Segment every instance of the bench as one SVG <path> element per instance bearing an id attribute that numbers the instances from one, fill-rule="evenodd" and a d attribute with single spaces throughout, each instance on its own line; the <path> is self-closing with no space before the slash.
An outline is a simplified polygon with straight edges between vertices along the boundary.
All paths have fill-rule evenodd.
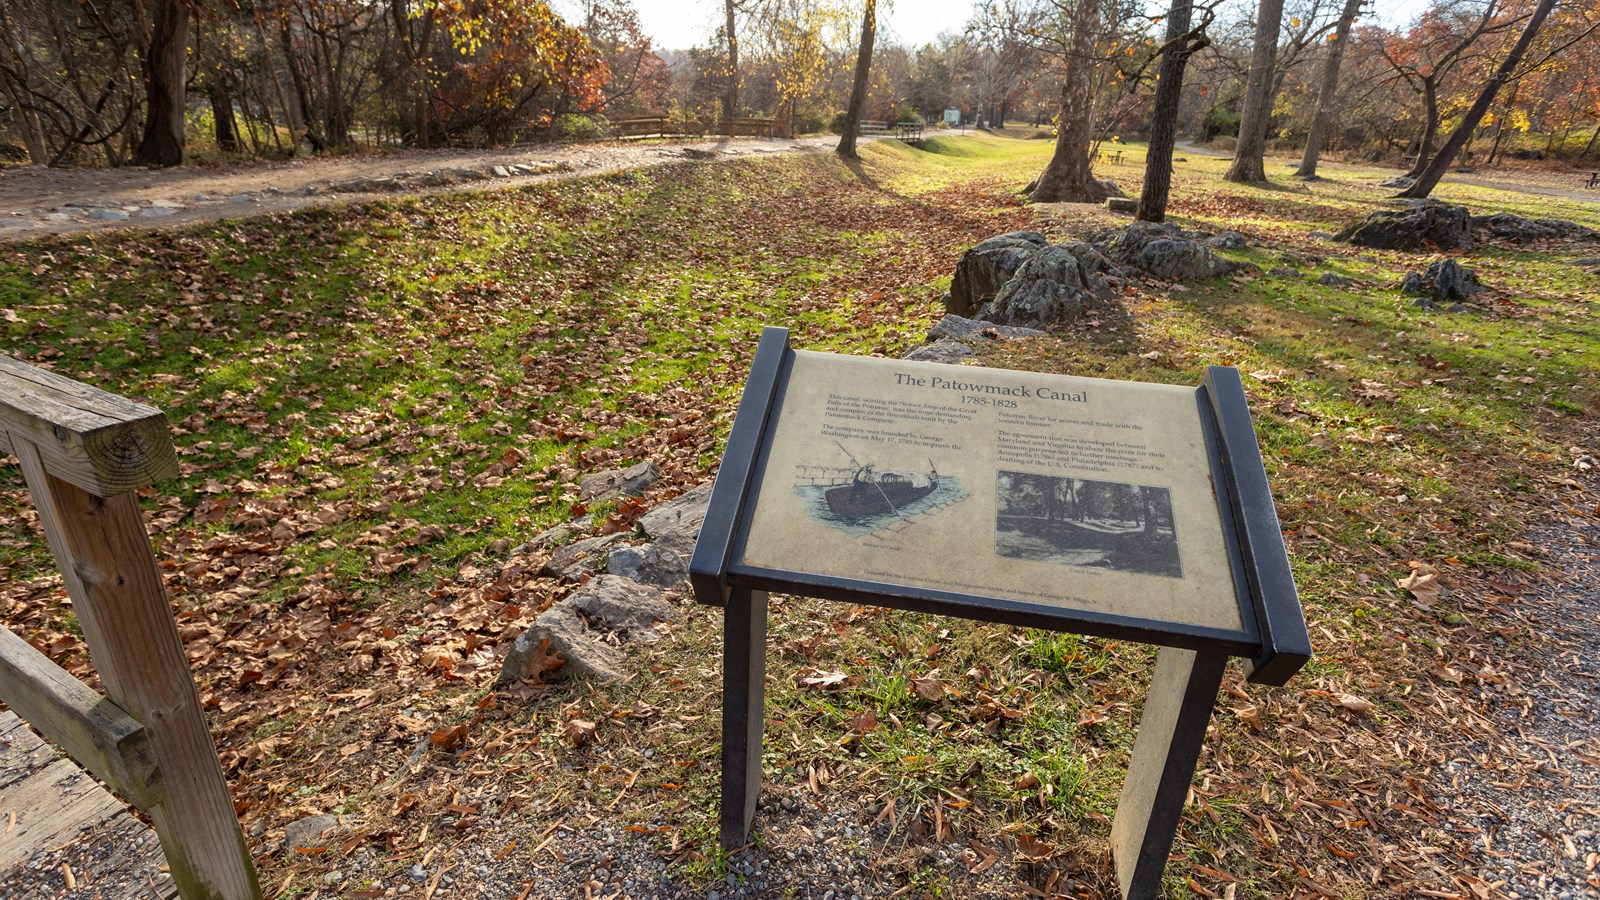
<path id="1" fill-rule="evenodd" d="M 663 136 L 684 133 L 681 125 L 668 116 L 661 114 L 625 118 L 614 120 L 612 124 L 619 136 L 630 137 L 659 135 Z"/>
<path id="2" fill-rule="evenodd" d="M 716 122 L 714 133 L 732 136 L 738 135 L 772 137 L 774 133 L 774 120 L 766 117 L 735 117 L 730 120 L 722 119 Z"/>
<path id="3" fill-rule="evenodd" d="M 1100 161 L 1120 165 L 1123 161 L 1124 151 L 1120 149 L 1114 150 L 1101 150 L 1098 154 Z"/>
<path id="4" fill-rule="evenodd" d="M 1600 171 L 1590 171 L 1585 186 L 1590 189 L 1594 189 L 1600 186 Z"/>

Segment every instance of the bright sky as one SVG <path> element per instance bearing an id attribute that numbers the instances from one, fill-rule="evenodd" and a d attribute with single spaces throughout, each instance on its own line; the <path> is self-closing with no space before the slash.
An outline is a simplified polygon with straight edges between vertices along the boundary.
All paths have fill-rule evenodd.
<path id="1" fill-rule="evenodd" d="M 687 49 L 693 46 L 708 44 L 722 18 L 724 6 L 721 0 L 633 0 L 644 29 L 654 40 L 655 46 L 666 49 Z M 941 31 L 959 31 L 967 21 L 975 0 L 897 0 L 884 17 L 884 38 L 908 46 L 917 47 L 934 40 Z"/>
<path id="2" fill-rule="evenodd" d="M 645 31 L 652 37 L 656 48 L 681 50 L 709 44 L 723 15 L 723 0 L 633 0 Z M 898 0 L 889 7 L 880 39 L 914 48 L 933 41 L 944 31 L 960 32 L 970 15 L 976 0 Z M 1375 5 L 1377 17 L 1387 25 L 1406 24 L 1427 6 L 1428 0 L 1385 0 Z"/>

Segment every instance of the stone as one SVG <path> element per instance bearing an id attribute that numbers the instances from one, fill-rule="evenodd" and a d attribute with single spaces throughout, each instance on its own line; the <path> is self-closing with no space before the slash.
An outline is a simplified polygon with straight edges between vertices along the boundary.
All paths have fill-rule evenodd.
<path id="1" fill-rule="evenodd" d="M 1354 285 L 1354 279 L 1331 272 L 1321 274 L 1317 280 L 1318 284 L 1327 286 L 1344 287 L 1348 287 Z"/>
<path id="2" fill-rule="evenodd" d="M 959 364 L 977 352 L 971 345 L 952 339 L 943 339 L 912 350 L 904 356 L 905 360 L 951 364 Z"/>
<path id="3" fill-rule="evenodd" d="M 178 201 L 167 199 L 157 199 L 150 202 L 149 206 L 153 208 L 182 209 L 186 208 L 186 205 Z"/>
<path id="4" fill-rule="evenodd" d="M 1000 325 L 990 322 L 971 319 L 955 315 L 947 315 L 929 331 L 929 339 L 936 341 L 948 340 L 959 341 L 975 340 L 1012 339 L 1044 336 L 1046 333 L 1037 329 L 1018 326 Z"/>
<path id="5" fill-rule="evenodd" d="M 639 527 L 650 539 L 660 542 L 675 534 L 697 535 L 704 518 L 713 485 L 706 483 L 691 489 L 670 502 L 656 506 L 639 519 Z"/>
<path id="6" fill-rule="evenodd" d="M 1134 222 L 1124 230 L 1111 232 L 1096 241 L 1110 259 L 1133 267 L 1153 277 L 1168 280 L 1204 279 L 1229 274 L 1237 267 L 1218 256 L 1209 248 L 1183 237 L 1179 227 L 1166 223 Z"/>
<path id="7" fill-rule="evenodd" d="M 1401 290 L 1410 293 L 1423 293 L 1436 302 L 1466 299 L 1483 290 L 1472 270 L 1461 265 L 1454 259 L 1447 258 L 1433 262 L 1424 273 L 1409 272 L 1401 283 Z"/>
<path id="8" fill-rule="evenodd" d="M 639 497 L 659 480 L 660 472 L 653 462 L 646 460 L 627 468 L 583 475 L 579 480 L 580 496 L 585 503 L 602 502 L 622 495 Z"/>
<path id="9" fill-rule="evenodd" d="M 1099 254 L 1085 244 L 1069 246 L 1050 246 L 1035 252 L 997 292 L 992 302 L 982 307 L 978 318 L 1004 325 L 1040 326 L 1072 322 L 1088 312 L 1108 305 L 1112 292 L 1101 278 L 1087 267 L 1074 251 Z"/>
<path id="10" fill-rule="evenodd" d="M 681 587 L 686 581 L 688 576 L 687 560 L 680 554 L 658 544 L 651 544 L 642 547 L 631 545 L 613 547 L 607 556 L 606 571 L 610 574 L 630 579 L 637 582 L 669 588 Z"/>
<path id="11" fill-rule="evenodd" d="M 336 816 L 329 814 L 319 814 L 299 819 L 285 826 L 285 844 L 291 851 L 325 847 L 324 835 L 337 827 L 339 823 Z"/>
<path id="12" fill-rule="evenodd" d="M 967 250 L 959 260 L 945 304 L 946 313 L 972 318 L 982 305 L 993 300 L 998 291 L 1029 258 L 1049 244 L 1044 235 L 1035 231 L 1016 231 L 987 239 Z"/>
<path id="13" fill-rule="evenodd" d="M 1312 231 L 1307 234 L 1307 238 L 1318 240 L 1334 240 L 1335 236 L 1331 233 L 1323 231 Z"/>
<path id="14" fill-rule="evenodd" d="M 1225 231 L 1201 240 L 1206 247 L 1221 250 L 1242 250 L 1249 246 L 1249 239 L 1241 233 L 1236 231 Z"/>
<path id="15" fill-rule="evenodd" d="M 1105 202 L 1107 209 L 1112 212 L 1128 214 L 1137 214 L 1140 198 L 1116 197 L 1108 197 Z"/>
<path id="16" fill-rule="evenodd" d="M 567 674 L 593 677 L 603 681 L 614 681 L 622 677 L 622 644 L 654 642 L 660 638 L 656 625 L 679 621 L 676 611 L 661 598 L 660 591 L 616 575 L 600 575 L 578 592 L 566 598 L 539 615 L 529 629 L 517 637 L 502 664 L 499 681 L 505 683 L 525 677 L 532 654 L 541 648 L 568 661 L 560 670 Z"/>
<path id="17" fill-rule="evenodd" d="M 122 210 L 102 208 L 96 208 L 88 211 L 87 215 L 90 219 L 106 221 L 119 221 L 129 219 L 129 213 Z"/>
<path id="18" fill-rule="evenodd" d="M 1552 239 L 1600 242 L 1600 232 L 1565 220 L 1542 218 L 1529 219 L 1506 213 L 1483 216 L 1473 216 L 1470 220 L 1470 227 L 1474 232 L 1487 231 L 1490 237 L 1525 244 L 1535 240 L 1548 240 Z"/>
<path id="19" fill-rule="evenodd" d="M 491 173 L 497 177 L 510 177 L 511 173 L 507 167 L 500 165 L 491 166 Z"/>
<path id="20" fill-rule="evenodd" d="M 1295 279 L 1297 280 L 1301 278 L 1301 274 L 1298 270 L 1290 268 L 1279 267 L 1267 271 L 1268 276 L 1283 278 Z"/>
<path id="21" fill-rule="evenodd" d="M 140 216 L 143 218 L 162 218 L 173 215 L 178 211 L 176 208 L 161 206 L 152 206 L 141 211 Z"/>
<path id="22" fill-rule="evenodd" d="M 620 542 L 625 537 L 619 533 L 582 540 L 559 547 L 553 551 L 550 558 L 540 570 L 540 576 L 559 578 L 571 582 L 576 582 L 583 576 L 599 569 L 605 557 L 605 551 L 613 544 Z"/>
<path id="23" fill-rule="evenodd" d="M 1471 249 L 1473 244 L 1470 226 L 1471 216 L 1466 208 L 1451 204 L 1428 201 L 1393 210 L 1381 210 L 1373 213 L 1361 222 L 1352 225 L 1335 234 L 1335 240 L 1371 248 L 1413 251 L 1432 249 Z"/>
<path id="24" fill-rule="evenodd" d="M 233 203 L 254 203 L 259 202 L 259 198 L 255 195 L 250 193 L 241 193 L 233 195 L 228 198 L 228 202 Z"/>
<path id="25" fill-rule="evenodd" d="M 1402 175 L 1389 178 L 1377 184 L 1381 187 L 1400 189 L 1407 189 L 1415 185 L 1416 180 L 1407 176 Z"/>

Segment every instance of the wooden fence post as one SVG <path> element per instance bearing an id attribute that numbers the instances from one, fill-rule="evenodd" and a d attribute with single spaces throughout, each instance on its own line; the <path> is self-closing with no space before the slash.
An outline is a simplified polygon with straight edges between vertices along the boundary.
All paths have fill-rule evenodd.
<path id="1" fill-rule="evenodd" d="M 204 715 L 133 489 L 177 473 L 164 413 L 0 356 L 0 448 L 17 456 L 107 697 L 145 727 L 166 797 L 148 808 L 179 894 L 192 900 L 259 900 L 261 892 Z"/>

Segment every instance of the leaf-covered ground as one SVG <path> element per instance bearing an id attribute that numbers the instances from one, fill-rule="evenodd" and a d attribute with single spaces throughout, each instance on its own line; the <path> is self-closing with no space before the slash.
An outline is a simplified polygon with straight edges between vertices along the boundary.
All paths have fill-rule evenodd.
<path id="1" fill-rule="evenodd" d="M 531 840 L 505 845 L 499 860 L 541 866 L 558 823 L 616 821 L 680 883 L 705 887 L 738 867 L 714 848 L 720 616 L 682 604 L 686 620 L 658 646 L 633 654 L 625 683 L 491 688 L 508 641 L 569 587 L 539 577 L 532 536 L 571 519 L 599 533 L 630 529 L 643 508 L 711 477 L 761 324 L 785 324 L 799 347 L 896 356 L 922 341 L 959 252 L 987 235 L 1028 226 L 1072 234 L 1113 221 L 1086 208 L 1025 209 L 1014 192 L 1042 165 L 1046 143 L 968 137 L 928 142 L 922 151 L 875 144 L 859 167 L 819 158 L 669 167 L 508 191 L 354 206 L 170 232 L 28 244 L 0 250 L 0 320 L 5 352 L 166 409 L 175 426 L 184 476 L 146 496 L 155 541 L 238 804 L 266 883 L 282 895 L 391 893 L 407 868 L 471 847 L 483 822 L 521 822 Z M 1526 529 L 1547 514 L 1595 515 L 1595 499 L 1572 474 L 1596 444 L 1596 279 L 1569 262 L 1596 249 L 1485 247 L 1466 258 L 1492 292 L 1466 314 L 1416 311 L 1392 287 L 1423 255 L 1354 250 L 1308 236 L 1363 216 L 1384 195 L 1348 169 L 1314 184 L 1242 189 L 1216 179 L 1225 161 L 1198 159 L 1181 167 L 1172 211 L 1185 225 L 1243 230 L 1259 244 L 1234 258 L 1311 277 L 1248 275 L 1197 285 L 1134 284 L 1121 300 L 1129 316 L 995 349 L 985 364 L 1192 384 L 1210 362 L 1243 369 L 1319 657 L 1288 689 L 1260 690 L 1232 672 L 1169 872 L 1172 896 L 1496 896 L 1478 837 L 1457 827 L 1437 766 L 1467 745 L 1496 747 L 1502 715 L 1529 702 L 1519 676 L 1549 656 L 1524 594 L 1552 576 Z M 1112 896 L 1105 840 L 1152 653 L 1136 645 L 782 598 L 772 613 L 766 775 L 772 797 L 861 813 L 873 894 Z M 89 666 L 15 467 L 0 468 L 0 606 L 8 626 L 83 675 Z M 666 474 L 644 503 L 579 505 L 578 475 L 648 458 Z M 1445 193 L 1481 212 L 1504 209 L 1600 224 L 1595 207 L 1456 186 Z M 279 848 L 285 822 L 329 810 L 350 816 L 345 840 L 313 855 Z M 376 872 L 332 886 L 318 875 L 358 851 L 382 860 Z M 1357 279 L 1347 290 L 1314 283 L 1328 271 Z M 436 896 L 476 896 L 434 880 Z M 1110 170 L 1134 189 L 1135 166 Z"/>

